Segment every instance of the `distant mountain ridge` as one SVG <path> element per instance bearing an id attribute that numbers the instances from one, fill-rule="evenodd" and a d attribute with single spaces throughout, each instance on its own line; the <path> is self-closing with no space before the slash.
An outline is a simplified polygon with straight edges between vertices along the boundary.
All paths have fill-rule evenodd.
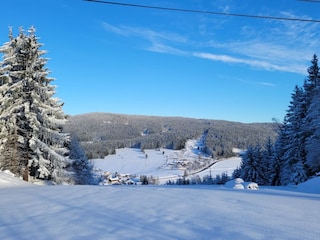
<path id="1" fill-rule="evenodd" d="M 232 155 L 232 148 L 246 148 L 251 145 L 259 144 L 264 145 L 268 138 L 275 139 L 277 127 L 276 123 L 253 123 L 249 124 L 220 120 L 199 119 L 179 117 L 165 117 L 117 114 L 109 113 L 89 113 L 73 116 L 69 116 L 69 120 L 65 127 L 65 131 L 75 135 L 78 137 L 88 157 L 93 158 L 103 157 L 114 152 L 116 148 L 131 147 L 145 149 L 154 149 L 162 147 L 173 149 L 179 149 L 183 148 L 187 140 L 199 138 L 206 132 L 205 147 L 205 152 L 216 157 L 224 157 Z"/>

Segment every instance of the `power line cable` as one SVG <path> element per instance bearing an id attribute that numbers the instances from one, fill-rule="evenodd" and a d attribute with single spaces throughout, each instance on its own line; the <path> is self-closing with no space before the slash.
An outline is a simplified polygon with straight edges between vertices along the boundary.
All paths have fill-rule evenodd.
<path id="1" fill-rule="evenodd" d="M 268 16 L 254 15 L 244 14 L 230 13 L 222 12 L 218 12 L 199 10 L 190 9 L 176 8 L 162 7 L 158 6 L 144 5 L 127 3 L 111 1 L 95 0 L 82 0 L 84 1 L 98 3 L 113 5 L 118 5 L 120 6 L 133 7 L 151 9 L 156 9 L 160 10 L 173 11 L 183 12 L 196 13 L 206 14 L 217 15 L 231 16 L 238 17 L 255 18 L 262 19 L 267 19 L 285 21 L 294 21 L 305 22 L 320 23 L 320 19 L 308 19 L 296 18 L 284 17 Z M 310 1 L 314 1 L 316 0 L 308 0 Z"/>
<path id="2" fill-rule="evenodd" d="M 299 1 L 307 2 L 314 3 L 320 3 L 320 0 L 296 0 Z"/>

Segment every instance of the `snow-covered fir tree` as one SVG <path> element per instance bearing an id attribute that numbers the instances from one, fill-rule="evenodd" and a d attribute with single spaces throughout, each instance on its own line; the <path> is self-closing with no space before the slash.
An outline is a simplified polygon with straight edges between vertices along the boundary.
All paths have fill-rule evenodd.
<path id="1" fill-rule="evenodd" d="M 320 87 L 318 87 L 311 105 L 310 106 L 308 113 L 308 117 L 310 117 L 309 126 L 310 131 L 312 131 L 312 133 L 307 139 L 306 143 L 306 147 L 307 157 L 306 162 L 308 166 L 309 170 L 309 175 L 313 175 L 319 173 L 320 171 Z"/>
<path id="2" fill-rule="evenodd" d="M 306 114 L 306 101 L 305 94 L 304 90 L 300 87 L 296 86 L 294 91 L 292 95 L 292 100 L 286 115 L 286 127 L 284 130 L 287 136 L 286 143 L 283 147 L 284 147 L 284 152 L 282 161 L 284 165 L 282 169 L 281 176 L 281 184 L 285 185 L 293 183 L 299 183 L 303 182 L 308 179 L 302 177 L 307 175 L 306 174 L 302 174 L 296 175 L 302 178 L 300 179 L 292 179 L 292 175 L 296 172 L 296 165 L 305 166 L 306 159 L 306 155 L 305 146 L 306 136 L 304 126 L 304 121 Z M 303 168 L 299 168 L 301 172 Z"/>
<path id="3" fill-rule="evenodd" d="M 307 101 L 307 112 L 305 120 L 306 142 L 306 163 L 308 167 L 308 175 L 313 175 L 320 172 L 320 74 L 318 64 L 318 59 L 316 55 L 314 55 L 311 66 L 308 70 L 309 74 L 307 81 L 305 84 L 306 94 L 308 96 Z"/>
<path id="4" fill-rule="evenodd" d="M 80 184 L 84 185 L 89 184 L 96 184 L 99 179 L 95 179 L 94 175 L 93 170 L 94 167 L 92 161 L 88 160 L 85 154 L 85 153 L 80 145 L 78 138 L 76 136 L 72 136 L 71 138 L 70 149 L 70 154 L 69 156 L 73 161 L 70 167 L 71 172 L 75 173 L 74 174 L 73 180 L 75 184 Z"/>
<path id="5" fill-rule="evenodd" d="M 276 166 L 274 161 L 274 144 L 271 139 L 269 137 L 264 147 L 264 149 L 262 153 L 262 158 L 263 170 L 265 173 L 265 180 L 264 184 L 266 184 L 270 185 L 272 180 L 271 181 L 270 177 L 275 171 Z"/>
<path id="6" fill-rule="evenodd" d="M 296 185 L 305 181 L 308 179 L 306 172 L 305 165 L 300 161 L 297 162 L 297 163 L 292 166 L 292 172 L 290 176 L 289 183 L 290 184 L 294 184 Z"/>
<path id="7" fill-rule="evenodd" d="M 265 170 L 266 168 L 263 164 L 263 156 L 261 148 L 258 144 L 256 147 L 249 147 L 246 152 L 242 157 L 242 162 L 240 168 L 240 177 L 246 181 L 256 182 L 257 183 L 261 185 L 265 185 L 266 183 L 266 174 Z"/>
<path id="8" fill-rule="evenodd" d="M 268 181 L 270 185 L 277 186 L 281 185 L 281 173 L 283 169 L 283 158 L 286 139 L 286 135 L 284 130 L 282 130 L 286 128 L 286 123 L 283 123 L 279 128 L 279 133 L 278 137 L 275 142 L 274 147 L 273 157 L 270 161 L 269 165 L 269 169 L 268 173 L 270 174 L 266 177 L 268 177 Z"/>
<path id="9" fill-rule="evenodd" d="M 0 169 L 9 169 L 18 175 L 24 174 L 26 181 L 28 174 L 34 178 L 52 180 L 59 183 L 68 179 L 65 169 L 70 163 L 68 159 L 69 150 L 67 147 L 69 143 L 69 135 L 63 132 L 63 127 L 66 121 L 66 117 L 62 110 L 62 104 L 58 99 L 54 98 L 55 90 L 55 86 L 51 85 L 53 79 L 49 77 L 49 73 L 46 67 L 47 60 L 41 56 L 46 52 L 40 49 L 41 45 L 38 40 L 35 34 L 35 30 L 32 26 L 26 34 L 21 28 L 18 37 L 14 38 L 10 29 L 9 41 L 0 48 L 0 52 L 4 55 L 0 67 Z"/>

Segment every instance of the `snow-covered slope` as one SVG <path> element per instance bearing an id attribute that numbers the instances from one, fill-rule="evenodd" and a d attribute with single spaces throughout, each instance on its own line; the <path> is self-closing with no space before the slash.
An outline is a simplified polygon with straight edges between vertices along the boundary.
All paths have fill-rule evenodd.
<path id="1" fill-rule="evenodd" d="M 165 184 L 169 180 L 175 180 L 187 173 L 189 178 L 195 175 L 202 177 L 210 174 L 214 177 L 223 173 L 227 173 L 230 177 L 233 172 L 240 164 L 241 160 L 239 157 L 235 157 L 228 159 L 222 159 L 218 162 L 214 159 L 202 152 L 203 143 L 198 140 L 188 140 L 186 143 L 185 148 L 181 150 L 157 149 L 158 150 L 147 149 L 143 151 L 139 149 L 129 148 L 117 149 L 115 155 L 109 155 L 103 159 L 94 159 L 93 161 L 96 169 L 98 169 L 101 173 L 106 172 L 122 174 L 129 174 L 134 176 L 138 176 L 142 175 L 151 176 L 158 178 L 161 184 Z"/>
<path id="2" fill-rule="evenodd" d="M 30 183 L 26 182 L 21 179 L 15 177 L 14 174 L 13 174 L 8 171 L 0 171 L 0 188 L 11 187 L 31 186 L 35 186 Z"/>
<path id="3" fill-rule="evenodd" d="M 4 179 L 9 179 L 4 174 L 0 174 L 0 239 L 10 240 L 21 239 L 44 239 L 48 240 L 59 239 L 63 240 L 80 239 L 178 239 L 304 239 L 317 239 L 320 234 L 319 224 L 320 194 L 305 193 L 280 190 L 276 188 L 263 188 L 257 191 L 241 190 L 235 190 L 223 187 L 203 186 L 41 186 L 27 187 L 23 182 L 19 181 L 12 183 L 13 187 L 9 187 L 7 183 L 3 189 Z M 316 178 L 298 187 L 300 191 L 306 186 L 310 189 L 320 185 L 320 178 Z"/>

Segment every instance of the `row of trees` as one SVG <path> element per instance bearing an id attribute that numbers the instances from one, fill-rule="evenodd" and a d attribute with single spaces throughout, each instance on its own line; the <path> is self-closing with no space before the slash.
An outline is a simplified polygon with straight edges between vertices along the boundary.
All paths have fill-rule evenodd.
<path id="1" fill-rule="evenodd" d="M 51 180 L 57 183 L 65 182 L 85 184 L 93 181 L 92 164 L 86 159 L 77 142 L 76 139 L 71 140 L 71 136 L 63 131 L 67 119 L 62 110 L 63 103 L 54 97 L 55 91 L 55 86 L 51 85 L 53 79 L 49 77 L 49 70 L 45 67 L 48 60 L 42 57 L 45 53 L 41 48 L 42 44 L 38 43 L 38 39 L 35 34 L 35 30 L 32 26 L 27 33 L 22 29 L 20 29 L 18 36 L 14 38 L 11 28 L 9 32 L 9 41 L 4 44 L 0 49 L 4 60 L 0 64 L 0 170 L 8 170 L 27 181 L 31 178 L 47 180 Z"/>
<path id="2" fill-rule="evenodd" d="M 231 179 L 226 172 L 219 174 L 214 177 L 213 178 L 211 174 L 209 175 L 203 176 L 201 179 L 199 175 L 196 175 L 189 178 L 185 176 L 182 177 L 177 179 L 178 180 L 171 180 L 167 181 L 166 185 L 223 185 L 227 182 L 231 180 Z"/>
<path id="3" fill-rule="evenodd" d="M 243 157 L 242 166 L 233 174 L 237 177 L 240 177 L 248 181 L 253 181 L 260 184 L 277 185 L 298 184 L 303 182 L 320 172 L 320 75 L 317 56 L 315 54 L 308 69 L 308 75 L 302 87 L 296 86 L 292 94 L 292 99 L 284 119 L 283 123 L 279 125 L 279 133 L 274 145 L 269 140 L 264 149 L 259 146 L 249 148 Z"/>

